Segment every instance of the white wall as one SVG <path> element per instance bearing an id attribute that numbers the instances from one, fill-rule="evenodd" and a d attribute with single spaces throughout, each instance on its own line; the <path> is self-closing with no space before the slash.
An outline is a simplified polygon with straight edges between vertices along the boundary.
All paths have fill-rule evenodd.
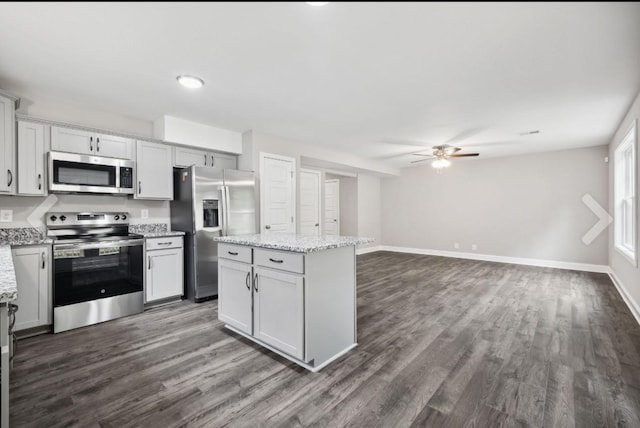
<path id="1" fill-rule="evenodd" d="M 454 251 L 511 257 L 602 265 L 607 265 L 607 238 L 605 232 L 589 245 L 582 243 L 582 236 L 597 222 L 597 218 L 580 199 L 588 193 L 605 208 L 608 200 L 608 166 L 604 161 L 608 148 L 598 147 L 487 159 L 478 158 L 453 160 L 453 165 L 439 174 L 426 162 L 424 166 L 406 168 L 399 178 L 384 178 L 382 186 L 382 208 L 383 218 L 382 237 L 384 245 L 443 251 Z M 473 244 L 477 244 L 477 252 L 470 249 Z M 454 247 L 455 241 L 461 245 L 457 251 Z"/>
<path id="2" fill-rule="evenodd" d="M 358 220 L 358 236 L 365 237 L 374 238 L 375 242 L 367 245 L 362 245 L 361 247 L 377 246 L 382 244 L 382 226 L 381 222 L 383 217 L 381 214 L 382 201 L 381 194 L 381 180 L 378 176 L 358 175 L 357 182 L 357 188 L 358 202 L 357 206 Z"/>
<path id="3" fill-rule="evenodd" d="M 631 264 L 626 258 L 615 249 L 613 237 L 613 227 L 610 228 L 608 248 L 609 250 L 609 263 L 615 278 L 623 289 L 623 293 L 631 305 L 634 309 L 636 317 L 640 322 L 640 268 Z M 640 95 L 639 93 L 634 102 L 618 128 L 609 146 L 609 157 L 613 162 L 615 149 L 619 144 L 630 128 L 634 120 L 636 121 L 636 131 L 640 125 Z M 614 217 L 614 204 L 613 200 L 614 192 L 614 163 L 611 161 L 609 171 L 609 211 Z M 636 226 L 636 242 L 640 245 L 640 199 L 636 193 L 636 211 L 638 214 Z M 638 172 L 637 176 L 636 189 L 640 189 L 640 154 L 636 159 L 637 163 L 636 168 Z M 638 153 L 639 144 L 637 142 L 636 153 Z M 635 139 L 638 140 L 638 134 Z"/>

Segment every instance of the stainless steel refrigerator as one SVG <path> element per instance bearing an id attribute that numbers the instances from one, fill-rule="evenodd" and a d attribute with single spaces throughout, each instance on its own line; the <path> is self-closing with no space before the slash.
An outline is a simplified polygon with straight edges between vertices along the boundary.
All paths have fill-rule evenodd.
<path id="1" fill-rule="evenodd" d="M 217 272 L 217 244 L 212 238 L 219 236 L 253 234 L 256 230 L 255 199 L 255 177 L 253 171 L 225 170 L 207 167 L 192 166 L 187 168 L 174 170 L 174 200 L 170 202 L 171 230 L 185 231 L 185 280 L 186 298 L 198 302 L 213 298 L 218 295 Z"/>

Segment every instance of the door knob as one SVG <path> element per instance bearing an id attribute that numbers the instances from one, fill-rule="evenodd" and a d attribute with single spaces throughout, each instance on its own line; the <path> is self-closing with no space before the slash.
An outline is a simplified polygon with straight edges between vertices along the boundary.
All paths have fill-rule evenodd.
<path id="1" fill-rule="evenodd" d="M 265 228 L 266 229 L 268 230 L 272 228 L 271 227 L 270 225 L 266 225 Z"/>
<path id="2" fill-rule="evenodd" d="M 318 227 L 319 225 L 319 223 L 317 223 L 316 222 L 315 227 Z"/>

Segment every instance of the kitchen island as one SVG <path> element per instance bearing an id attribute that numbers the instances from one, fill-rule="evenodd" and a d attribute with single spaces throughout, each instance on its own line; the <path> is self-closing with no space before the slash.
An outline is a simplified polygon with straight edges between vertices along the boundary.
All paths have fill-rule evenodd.
<path id="1" fill-rule="evenodd" d="M 218 237 L 218 287 L 219 291 L 218 318 L 225 323 L 225 327 L 271 350 L 311 371 L 316 372 L 357 345 L 356 315 L 356 245 L 370 243 L 373 239 L 344 236 L 329 236 L 323 237 L 275 234 Z"/>

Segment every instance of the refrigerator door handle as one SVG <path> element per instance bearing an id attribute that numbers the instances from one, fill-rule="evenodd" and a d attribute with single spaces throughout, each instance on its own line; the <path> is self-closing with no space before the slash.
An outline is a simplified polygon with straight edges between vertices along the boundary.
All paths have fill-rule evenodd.
<path id="1" fill-rule="evenodd" d="M 225 224 L 225 228 L 224 232 L 227 237 L 229 235 L 230 217 L 230 201 L 229 186 L 224 185 L 226 186 L 223 186 L 223 191 L 225 194 L 225 201 L 224 212 L 225 218 L 224 220 Z"/>
<path id="2" fill-rule="evenodd" d="M 221 194 L 221 214 L 220 218 L 221 224 L 221 232 L 222 236 L 227 236 L 227 232 L 228 206 L 227 192 L 226 190 L 227 186 L 221 186 L 220 190 Z"/>

